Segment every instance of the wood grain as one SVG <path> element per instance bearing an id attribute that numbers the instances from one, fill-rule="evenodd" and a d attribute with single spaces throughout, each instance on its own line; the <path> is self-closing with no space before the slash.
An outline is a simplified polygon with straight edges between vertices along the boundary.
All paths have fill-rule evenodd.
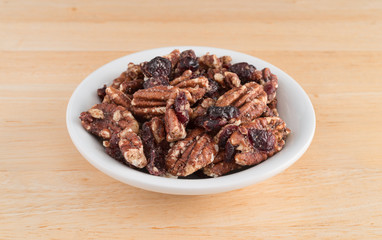
<path id="1" fill-rule="evenodd" d="M 0 2 L 0 195 L 0 239 L 202 239 L 382 239 L 382 141 L 380 137 L 382 110 L 382 1 L 301 1 L 226 1 L 216 2 L 192 1 L 163 1 L 159 7 L 155 1 L 105 1 L 101 3 L 86 1 L 4 1 Z M 264 59 L 279 67 L 296 79 L 309 95 L 315 108 L 317 120 L 316 134 L 311 146 L 298 162 L 281 174 L 258 184 L 227 193 L 203 196 L 176 196 L 154 193 L 134 188 L 111 179 L 91 166 L 76 150 L 69 138 L 65 124 L 66 105 L 73 90 L 88 74 L 107 62 L 133 52 L 154 47 L 185 44 L 221 47 L 240 51 Z"/>

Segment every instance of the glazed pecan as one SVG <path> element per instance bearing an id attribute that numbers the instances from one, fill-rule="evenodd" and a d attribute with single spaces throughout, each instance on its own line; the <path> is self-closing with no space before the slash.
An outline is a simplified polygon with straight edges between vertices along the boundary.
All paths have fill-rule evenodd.
<path id="1" fill-rule="evenodd" d="M 240 87 L 241 83 L 240 79 L 239 78 L 236 73 L 226 71 L 222 73 L 219 72 L 214 74 L 214 80 L 219 83 L 222 87 L 226 89 L 230 89 L 236 87 Z"/>
<path id="2" fill-rule="evenodd" d="M 191 105 L 195 103 L 199 100 L 202 99 L 206 92 L 208 88 L 209 84 L 208 79 L 205 77 L 197 77 L 199 78 L 189 79 L 183 79 L 183 81 L 176 79 L 170 83 L 170 84 L 179 88 L 182 89 L 186 90 L 191 94 L 192 98 L 190 99 L 190 103 Z M 185 77 L 188 76 L 189 71 L 186 75 L 182 75 L 181 77 Z"/>
<path id="3" fill-rule="evenodd" d="M 136 133 L 138 133 L 139 127 L 138 123 L 129 111 L 125 107 L 114 105 L 116 104 L 101 103 L 94 106 L 86 112 L 81 113 L 80 119 L 83 126 L 86 130 L 95 135 L 104 139 L 110 139 L 113 133 L 118 133 L 127 128 Z"/>
<path id="4" fill-rule="evenodd" d="M 180 56 L 180 51 L 177 49 L 174 50 L 170 53 L 167 55 L 166 55 L 162 57 L 168 59 L 171 63 L 172 64 L 172 68 L 176 68 L 175 67 L 179 60 Z"/>
<path id="5" fill-rule="evenodd" d="M 186 91 L 180 90 L 179 91 L 175 91 L 171 94 L 170 98 L 167 102 L 165 117 L 165 127 L 167 134 L 167 141 L 172 142 L 183 139 L 187 136 L 186 130 L 186 126 L 189 120 L 190 111 L 191 111 L 189 102 L 187 101 Z"/>
<path id="6" fill-rule="evenodd" d="M 140 138 L 135 132 L 129 131 L 124 131 L 120 133 L 120 140 L 118 144 L 121 151 L 125 160 L 129 163 L 138 168 L 142 168 L 146 166 L 147 165 L 147 161 L 143 151 L 143 146 L 142 142 Z"/>
<path id="7" fill-rule="evenodd" d="M 149 119 L 155 116 L 160 116 L 165 114 L 167 101 L 174 90 L 174 87 L 170 86 L 157 86 L 151 88 L 138 90 L 138 91 L 134 93 L 133 98 L 131 102 L 132 110 L 135 115 L 145 119 Z"/>
<path id="8" fill-rule="evenodd" d="M 220 61 L 222 65 L 222 67 L 228 69 L 231 65 L 232 58 L 229 56 L 223 56 L 219 58 Z"/>
<path id="9" fill-rule="evenodd" d="M 104 98 L 104 102 L 110 101 L 108 102 L 113 103 L 120 105 L 128 109 L 130 108 L 131 100 L 128 96 L 121 91 L 111 86 L 108 86 L 105 91 L 108 98 Z"/>
<path id="10" fill-rule="evenodd" d="M 215 54 L 211 55 L 208 53 L 199 58 L 199 64 L 205 67 L 210 68 L 221 68 L 222 66 L 222 64 L 220 60 Z"/>
<path id="11" fill-rule="evenodd" d="M 277 98 L 276 98 L 271 101 L 271 102 L 267 104 L 267 106 L 264 111 L 262 115 L 262 117 L 278 117 L 279 115 L 277 108 Z"/>
<path id="12" fill-rule="evenodd" d="M 179 141 L 173 145 L 168 154 L 166 158 L 166 166 L 168 173 L 169 173 L 175 176 L 187 176 L 204 167 L 211 163 L 214 159 L 217 153 L 217 147 L 216 145 L 208 134 L 204 133 L 204 131 L 200 129 L 195 129 L 190 132 L 184 140 Z"/>
<path id="13" fill-rule="evenodd" d="M 226 147 L 226 155 L 227 153 L 227 145 L 233 147 L 235 151 L 234 160 L 238 165 L 255 165 L 265 160 L 281 150 L 285 144 L 285 140 L 290 131 L 286 126 L 285 122 L 280 117 L 266 117 L 264 118 L 258 118 L 250 122 L 241 124 L 235 132 L 228 139 Z"/>
<path id="14" fill-rule="evenodd" d="M 225 153 L 226 152 L 222 151 L 217 154 L 217 155 L 212 163 L 203 168 L 203 173 L 208 176 L 211 177 L 216 177 L 221 176 L 230 172 L 238 169 L 242 167 L 233 161 L 229 162 L 225 161 Z"/>
<path id="15" fill-rule="evenodd" d="M 278 87 L 278 78 L 276 75 L 272 74 L 269 68 L 265 68 L 261 71 L 257 70 L 255 72 L 256 81 L 263 86 L 264 90 L 267 94 L 268 100 L 268 104 L 276 98 L 276 91 Z"/>
<path id="16" fill-rule="evenodd" d="M 202 116 L 206 114 L 207 110 L 209 107 L 214 105 L 216 101 L 214 99 L 210 98 L 205 98 L 204 100 L 195 107 L 193 109 L 192 113 L 190 117 L 191 119 L 195 119 L 200 116 Z"/>
<path id="17" fill-rule="evenodd" d="M 258 117 L 263 113 L 266 106 L 267 100 L 267 95 L 264 91 L 262 86 L 254 82 L 250 82 L 242 86 L 234 88 L 228 91 L 219 98 L 216 103 L 216 106 L 233 106 L 238 107 L 240 111 L 239 119 L 243 122 L 247 122 L 252 120 Z"/>
<path id="18" fill-rule="evenodd" d="M 157 117 L 153 117 L 150 121 L 146 122 L 142 125 L 141 138 L 143 143 L 145 156 L 148 161 L 146 168 L 150 174 L 161 176 L 165 174 L 165 157 L 167 153 L 169 147 L 167 142 L 165 138 L 166 138 L 165 129 L 163 121 Z"/>

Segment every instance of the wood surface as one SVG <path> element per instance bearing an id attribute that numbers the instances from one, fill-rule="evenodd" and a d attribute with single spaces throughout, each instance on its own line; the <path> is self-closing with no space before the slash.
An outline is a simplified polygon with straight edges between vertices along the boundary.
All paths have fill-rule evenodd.
<path id="1" fill-rule="evenodd" d="M 110 1 L 100 1 L 0 0 L 0 239 L 281 239 L 382 239 L 382 101 L 382 1 L 246 1 L 159 1 Z M 203 196 L 177 196 L 154 193 L 128 186 L 110 178 L 90 165 L 76 150 L 69 137 L 65 123 L 66 105 L 75 87 L 90 73 L 102 65 L 114 59 L 140 50 L 171 45 L 199 45 L 233 49 L 264 59 L 279 67 L 295 78 L 308 94 L 315 108 L 317 120 L 316 134 L 310 147 L 300 160 L 281 174 L 258 184 L 226 193 Z"/>

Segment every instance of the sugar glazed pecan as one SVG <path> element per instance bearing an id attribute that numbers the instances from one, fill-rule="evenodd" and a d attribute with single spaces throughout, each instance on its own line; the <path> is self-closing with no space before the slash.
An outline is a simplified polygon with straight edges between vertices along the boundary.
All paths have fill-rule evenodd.
<path id="1" fill-rule="evenodd" d="M 279 116 L 277 109 L 277 99 L 278 77 L 267 68 L 260 70 L 246 62 L 233 63 L 231 56 L 219 56 L 208 53 L 198 57 L 193 50 L 180 51 L 176 49 L 167 55 L 158 56 L 141 63 L 129 63 L 126 70 L 113 80 L 110 85 L 104 85 L 96 91 L 101 103 L 80 114 L 81 123 L 85 130 L 97 137 L 102 143 L 108 155 L 129 167 L 158 176 L 193 177 L 217 177 L 244 169 L 260 163 L 281 150 L 285 144 L 286 137 L 290 132 L 285 123 Z"/>

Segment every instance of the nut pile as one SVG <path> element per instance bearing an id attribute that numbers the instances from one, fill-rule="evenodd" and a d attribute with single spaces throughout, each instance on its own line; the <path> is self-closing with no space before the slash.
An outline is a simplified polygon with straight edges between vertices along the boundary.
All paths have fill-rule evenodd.
<path id="1" fill-rule="evenodd" d="M 208 53 L 200 57 L 196 56 L 193 50 L 180 51 L 176 50 L 164 56 L 158 56 L 149 61 L 138 64 L 129 63 L 126 71 L 113 81 L 111 85 L 96 90 L 101 102 L 80 115 L 81 123 L 86 130 L 100 139 L 108 155 L 117 160 L 135 169 L 141 169 L 153 175 L 164 176 L 186 177 L 194 173 L 199 177 L 216 177 L 260 163 L 281 150 L 290 131 L 283 120 L 278 116 L 276 91 L 278 86 L 278 78 L 267 68 L 258 71 L 254 66 L 244 62 L 232 64 L 229 56 L 219 57 Z"/>

